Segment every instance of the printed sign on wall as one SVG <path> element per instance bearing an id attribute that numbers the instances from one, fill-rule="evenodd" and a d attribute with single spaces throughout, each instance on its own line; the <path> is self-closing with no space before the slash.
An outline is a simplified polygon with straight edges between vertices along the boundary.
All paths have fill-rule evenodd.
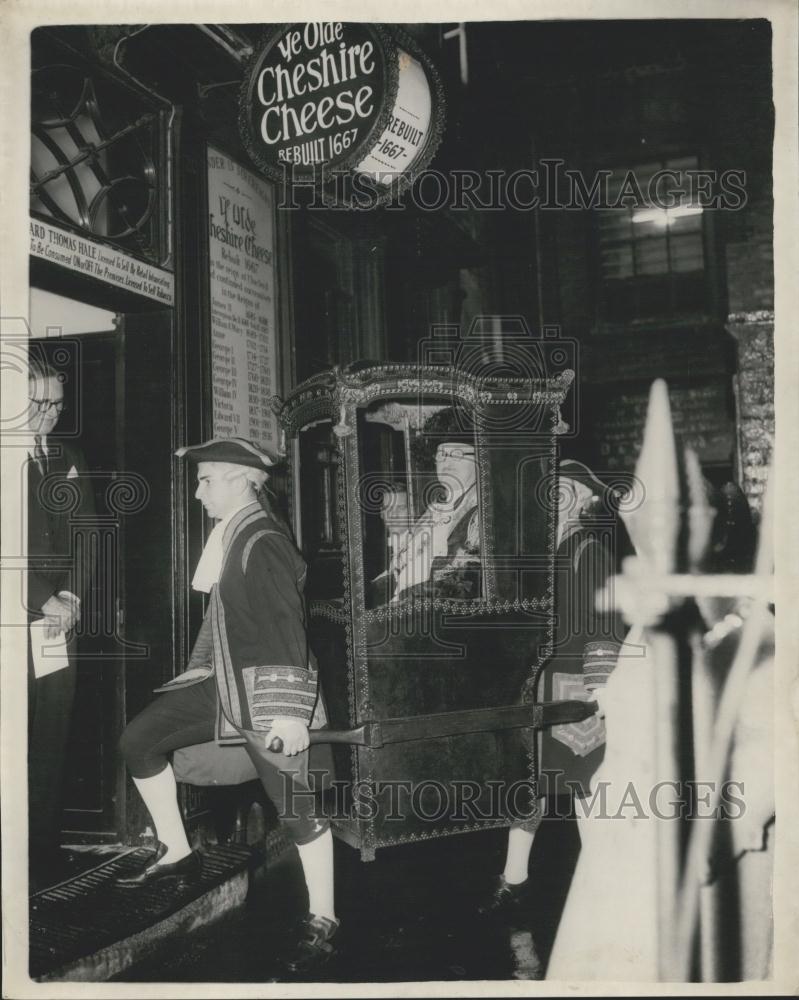
<path id="1" fill-rule="evenodd" d="M 174 304 L 174 278 L 172 273 L 131 256 L 115 247 L 69 231 L 51 223 L 31 218 L 29 225 L 31 255 L 86 275 L 121 289 L 141 295 L 168 306 Z"/>
<path id="2" fill-rule="evenodd" d="M 277 424 L 269 400 L 277 391 L 275 226 L 273 186 L 246 169 L 225 154 L 208 146 L 208 210 L 213 416 L 214 436 L 242 436 L 274 451 L 279 446 Z"/>

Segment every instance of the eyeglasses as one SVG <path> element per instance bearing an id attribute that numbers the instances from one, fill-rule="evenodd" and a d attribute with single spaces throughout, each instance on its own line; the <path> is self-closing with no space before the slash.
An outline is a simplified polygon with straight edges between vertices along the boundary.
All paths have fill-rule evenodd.
<path id="1" fill-rule="evenodd" d="M 460 447 L 456 447 L 438 446 L 436 453 L 436 460 L 442 460 L 448 457 L 455 459 L 473 459 L 475 456 L 475 450 L 466 446 Z"/>
<path id="2" fill-rule="evenodd" d="M 34 406 L 37 412 L 42 413 L 48 413 L 52 409 L 58 414 L 62 413 L 64 406 L 64 400 L 35 399 L 29 396 L 30 401 Z"/>

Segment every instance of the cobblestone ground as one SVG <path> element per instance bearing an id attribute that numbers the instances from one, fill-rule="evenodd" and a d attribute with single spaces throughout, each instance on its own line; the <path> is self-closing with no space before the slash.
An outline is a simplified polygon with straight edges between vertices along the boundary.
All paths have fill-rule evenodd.
<path id="1" fill-rule="evenodd" d="M 544 822 L 533 850 L 529 894 L 514 923 L 480 921 L 474 910 L 503 864 L 506 832 L 496 830 L 378 851 L 375 862 L 362 863 L 356 851 L 336 842 L 337 908 L 342 922 L 338 954 L 312 978 L 324 982 L 368 982 L 542 979 L 579 847 L 575 826 L 569 821 Z M 250 982 L 291 981 L 279 971 L 277 956 L 287 943 L 290 926 L 307 905 L 297 853 L 293 850 L 253 882 L 246 905 L 178 943 L 162 948 L 118 977 L 121 982 Z"/>

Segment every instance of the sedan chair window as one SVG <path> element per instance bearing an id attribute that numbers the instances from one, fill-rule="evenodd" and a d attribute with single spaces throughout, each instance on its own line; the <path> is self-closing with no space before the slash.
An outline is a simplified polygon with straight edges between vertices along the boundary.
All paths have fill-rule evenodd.
<path id="1" fill-rule="evenodd" d="M 418 598 L 466 601 L 482 598 L 481 542 L 477 472 L 477 446 L 473 428 L 449 405 L 385 403 L 362 412 L 361 457 L 362 481 L 361 495 L 367 608 L 390 607 Z"/>

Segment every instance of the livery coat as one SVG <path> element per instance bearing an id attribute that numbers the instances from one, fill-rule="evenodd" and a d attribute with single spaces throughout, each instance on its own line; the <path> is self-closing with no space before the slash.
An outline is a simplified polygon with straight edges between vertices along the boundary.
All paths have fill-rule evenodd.
<path id="1" fill-rule="evenodd" d="M 255 501 L 234 514 L 225 531 L 223 542 L 224 556 L 218 583 L 212 586 L 208 608 L 187 667 L 215 672 L 219 702 L 217 736 L 220 742 L 243 743 L 237 729 L 266 732 L 274 718 L 296 718 L 310 726 L 317 698 L 317 670 L 307 642 L 303 591 L 307 569 L 285 526 Z M 160 691 L 182 685 L 180 677 Z"/>
<path id="2" fill-rule="evenodd" d="M 623 630 L 617 615 L 604 613 L 596 609 L 596 593 L 605 586 L 614 569 L 611 554 L 598 533 L 583 527 L 576 527 L 564 535 L 556 554 L 555 592 L 556 622 L 553 656 L 544 668 L 539 686 L 539 700 L 593 700 L 593 690 L 604 684 L 617 662 Z M 540 794 L 553 795 L 568 793 L 570 782 L 577 792 L 587 792 L 591 777 L 603 759 L 605 742 L 605 721 L 595 715 L 580 723 L 558 725 L 542 731 L 540 739 Z"/>

